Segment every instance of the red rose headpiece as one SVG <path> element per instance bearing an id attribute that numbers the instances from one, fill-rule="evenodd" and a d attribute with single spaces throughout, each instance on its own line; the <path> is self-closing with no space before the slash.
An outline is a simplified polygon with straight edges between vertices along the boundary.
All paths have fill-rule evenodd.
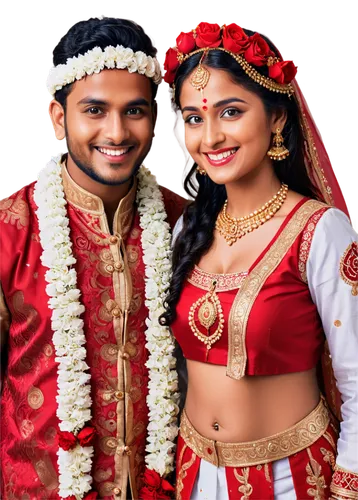
<path id="1" fill-rule="evenodd" d="M 247 36 L 243 29 L 233 23 L 220 29 L 219 25 L 202 22 L 195 29 L 188 33 L 181 33 L 176 40 L 176 47 L 167 50 L 164 66 L 165 72 L 164 80 L 173 87 L 176 72 L 182 62 L 197 53 L 212 50 L 221 50 L 231 55 L 238 63 L 249 77 L 267 89 L 276 92 L 292 95 L 294 91 L 291 82 L 297 73 L 297 69 L 292 61 L 282 61 L 276 56 L 262 36 L 257 33 L 251 36 Z M 264 76 L 253 67 L 268 66 L 268 76 Z"/>

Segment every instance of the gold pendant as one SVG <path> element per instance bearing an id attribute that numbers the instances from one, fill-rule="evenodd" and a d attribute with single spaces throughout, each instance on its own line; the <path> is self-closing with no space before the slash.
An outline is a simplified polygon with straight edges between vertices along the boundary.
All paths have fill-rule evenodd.
<path id="1" fill-rule="evenodd" d="M 214 280 L 210 291 L 200 298 L 191 306 L 188 318 L 190 327 L 195 336 L 206 345 L 207 353 L 211 349 L 212 345 L 220 339 L 224 325 L 224 317 L 221 305 L 218 297 L 215 291 L 216 282 Z M 195 318 L 195 314 L 198 309 L 198 318 L 200 325 L 206 329 L 206 334 L 200 331 L 196 324 Z M 214 332 L 210 335 L 210 329 L 215 323 L 218 318 L 218 325 Z"/>

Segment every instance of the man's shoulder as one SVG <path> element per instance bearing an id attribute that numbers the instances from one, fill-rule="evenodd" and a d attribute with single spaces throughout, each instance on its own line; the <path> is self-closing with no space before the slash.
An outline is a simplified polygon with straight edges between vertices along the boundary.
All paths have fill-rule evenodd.
<path id="1" fill-rule="evenodd" d="M 185 207 L 188 202 L 188 200 L 173 192 L 167 188 L 160 186 L 161 191 L 163 196 L 165 206 L 167 214 L 167 218 L 170 225 L 173 228 L 175 224 L 183 212 Z"/>
<path id="2" fill-rule="evenodd" d="M 35 182 L 33 182 L 6 198 L 0 201 L 0 223 L 2 226 L 1 232 L 5 231 L 6 226 L 20 230 L 26 229 L 29 226 L 30 220 L 35 208 L 33 197 Z"/>

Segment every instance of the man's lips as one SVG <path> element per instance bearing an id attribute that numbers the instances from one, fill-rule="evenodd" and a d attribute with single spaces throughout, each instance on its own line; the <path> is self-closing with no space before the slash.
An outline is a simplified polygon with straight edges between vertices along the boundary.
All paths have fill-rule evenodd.
<path id="1" fill-rule="evenodd" d="M 125 160 L 133 149 L 134 147 L 135 146 L 116 147 L 118 148 L 110 147 L 106 147 L 96 146 L 95 148 L 99 153 L 112 162 L 120 162 Z"/>

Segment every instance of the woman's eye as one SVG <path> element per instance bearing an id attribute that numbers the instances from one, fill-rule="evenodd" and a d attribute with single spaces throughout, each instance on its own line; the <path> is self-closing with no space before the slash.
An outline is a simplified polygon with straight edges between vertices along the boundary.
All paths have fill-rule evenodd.
<path id="1" fill-rule="evenodd" d="M 229 118 L 238 116 L 243 113 L 242 112 L 235 108 L 229 108 L 224 111 L 221 116 L 224 117 L 229 117 Z"/>
<path id="2" fill-rule="evenodd" d="M 189 116 L 186 120 L 185 118 L 185 123 L 187 123 L 193 125 L 200 124 L 202 122 L 202 118 L 199 116 L 195 115 L 193 116 Z"/>

